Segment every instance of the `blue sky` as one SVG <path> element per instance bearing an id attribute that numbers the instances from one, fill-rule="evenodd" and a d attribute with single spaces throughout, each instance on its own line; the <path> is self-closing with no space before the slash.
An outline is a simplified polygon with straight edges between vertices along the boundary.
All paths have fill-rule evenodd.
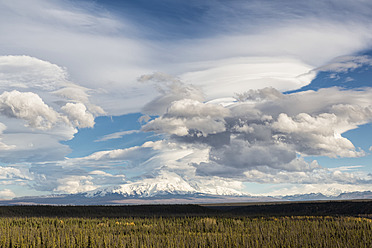
<path id="1" fill-rule="evenodd" d="M 19 196 L 90 192 L 102 189 L 114 189 L 118 192 L 151 184 L 167 185 L 181 192 L 185 191 L 218 194 L 249 194 L 280 195 L 319 192 L 327 194 L 372 190 L 372 33 L 372 4 L 365 1 L 238 1 L 175 1 L 165 0 L 143 1 L 36 0 L 31 4 L 25 0 L 0 0 L 0 99 L 0 198 L 10 198 Z"/>

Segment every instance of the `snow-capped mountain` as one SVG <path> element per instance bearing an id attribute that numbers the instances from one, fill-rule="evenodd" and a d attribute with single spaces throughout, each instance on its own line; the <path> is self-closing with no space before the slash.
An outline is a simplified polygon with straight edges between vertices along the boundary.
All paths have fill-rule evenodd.
<path id="1" fill-rule="evenodd" d="M 169 191 L 169 187 L 163 190 L 155 190 L 150 194 L 144 190 L 143 186 L 140 191 L 132 185 L 128 188 L 132 190 L 123 194 L 115 193 L 107 189 L 88 193 L 70 194 L 53 195 L 15 198 L 11 200 L 0 200 L 0 205 L 45 205 L 107 205 L 150 204 L 192 204 L 215 203 L 234 203 L 270 202 L 297 201 L 338 200 L 368 199 L 372 199 L 372 191 L 343 193 L 337 196 L 327 196 L 320 194 L 311 194 L 297 195 L 282 197 L 272 197 L 268 196 L 264 197 L 244 195 L 222 195 L 197 193 L 188 193 L 184 190 L 182 194 L 178 194 L 177 191 Z M 134 192 L 139 193 L 135 196 Z M 129 193 L 132 195 L 123 195 Z"/>
<path id="2" fill-rule="evenodd" d="M 86 193 L 87 197 L 104 196 L 110 194 L 118 194 L 127 197 L 140 197 L 140 198 L 161 196 L 168 195 L 177 195 L 181 196 L 190 195 L 200 195 L 204 194 L 208 195 L 233 196 L 241 196 L 248 195 L 242 193 L 235 189 L 223 186 L 209 185 L 201 187 L 197 182 L 192 183 L 188 182 L 180 176 L 174 173 L 167 172 L 159 175 L 158 177 L 145 179 L 138 182 L 129 183 L 114 187 L 94 190 Z"/>
<path id="3" fill-rule="evenodd" d="M 68 205 L 94 205 L 137 204 L 183 204 L 190 203 L 194 204 L 207 203 L 262 202 L 287 201 L 301 201 L 334 200 L 367 199 L 372 199 L 372 191 L 343 193 L 336 195 L 325 195 L 320 193 L 316 193 L 274 197 L 270 196 L 253 196 L 239 192 L 239 185 L 223 182 L 213 181 L 207 182 L 189 181 L 175 173 L 169 172 L 163 173 L 151 178 L 146 178 L 140 181 L 128 183 L 113 187 L 97 189 L 93 191 L 74 194 L 63 194 L 29 197 L 23 197 L 0 201 L 0 205 L 9 205 L 16 204 L 29 205 L 33 204 Z"/>

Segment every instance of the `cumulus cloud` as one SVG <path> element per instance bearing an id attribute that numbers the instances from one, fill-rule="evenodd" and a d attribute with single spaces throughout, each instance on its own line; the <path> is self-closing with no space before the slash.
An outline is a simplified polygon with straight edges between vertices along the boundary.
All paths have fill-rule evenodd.
<path id="1" fill-rule="evenodd" d="M 191 133 L 195 133 L 197 135 L 205 136 L 225 131 L 225 124 L 224 117 L 229 116 L 229 110 L 222 107 L 222 106 L 211 104 L 205 104 L 195 100 L 187 99 L 182 99 L 184 100 L 175 101 L 170 105 L 165 115 L 149 122 L 143 127 L 143 131 L 152 131 L 162 133 L 174 134 L 180 136 L 185 136 Z"/>
<path id="2" fill-rule="evenodd" d="M 27 121 L 28 126 L 42 130 L 49 129 L 58 121 L 59 115 L 54 110 L 44 103 L 42 99 L 37 95 L 31 92 L 25 92 L 25 93 L 14 90 L 10 92 L 5 92 L 0 95 L 0 113 L 6 116 L 10 117 L 23 119 Z"/>
<path id="3" fill-rule="evenodd" d="M 152 82 L 156 82 L 155 87 L 158 91 L 160 95 L 153 100 L 146 104 L 143 108 L 142 112 L 146 114 L 153 115 L 159 115 L 164 114 L 171 103 L 175 101 L 185 99 L 189 99 L 199 101 L 203 101 L 204 97 L 200 89 L 192 85 L 187 85 L 178 79 L 170 75 L 162 73 L 154 73 L 152 74 L 142 75 L 137 81 L 144 83 Z"/>
<path id="4" fill-rule="evenodd" d="M 272 101 L 278 100 L 279 99 L 284 98 L 284 96 L 281 92 L 274 88 L 270 87 L 265 87 L 267 88 L 257 89 L 255 90 L 251 89 L 242 93 L 236 93 L 237 100 L 241 102 L 254 101 L 259 101 L 259 102 L 267 100 Z"/>
<path id="5" fill-rule="evenodd" d="M 76 102 L 80 102 L 84 104 L 95 114 L 104 114 L 103 109 L 91 103 L 89 98 L 89 94 L 92 90 L 69 81 L 69 76 L 67 69 L 44 60 L 29 56 L 12 56 L 0 56 L 0 89 L 4 91 L 10 91 L 15 90 L 23 92 L 32 92 L 42 97 L 46 101 L 51 104 L 58 103 L 65 100 Z"/>
<path id="6" fill-rule="evenodd" d="M 28 161 L 42 160 L 61 159 L 71 151 L 67 146 L 58 142 L 72 139 L 78 128 L 93 127 L 95 123 L 94 118 L 105 113 L 101 107 L 91 103 L 89 94 L 91 90 L 69 81 L 69 76 L 66 69 L 55 64 L 29 56 L 0 56 L 0 99 L 0 119 L 3 124 L 8 127 L 6 133 L 1 134 L 1 149 L 6 151 L 0 155 L 0 159 L 5 162 Z"/>
<path id="7" fill-rule="evenodd" d="M 60 109 L 66 113 L 69 119 L 74 125 L 75 126 L 80 128 L 93 127 L 95 123 L 94 121 L 94 117 L 91 113 L 87 112 L 87 109 L 84 104 L 80 103 L 68 103 Z"/>
<path id="8" fill-rule="evenodd" d="M 187 144 L 191 146 L 206 146 L 208 157 L 199 162 L 191 163 L 196 169 L 195 174 L 201 176 L 215 176 L 228 178 L 251 179 L 266 182 L 285 182 L 279 177 L 288 178 L 291 174 L 295 178 L 303 173 L 303 178 L 308 178 L 309 182 L 318 178 L 322 174 L 326 175 L 321 180 L 336 180 L 336 175 L 325 171 L 316 161 L 306 162 L 303 158 L 309 155 L 335 157 L 355 157 L 364 156 L 365 152 L 355 147 L 351 141 L 341 135 L 372 120 L 372 92 L 370 88 L 363 91 L 345 90 L 333 88 L 289 94 L 285 95 L 272 88 L 265 88 L 260 90 L 253 90 L 237 95 L 237 100 L 224 105 L 186 99 L 174 101 L 169 105 L 166 113 L 144 125 L 143 130 L 156 132 L 171 135 L 170 140 L 180 144 Z M 271 170 L 276 172 L 272 177 L 264 176 Z M 348 177 L 343 171 L 342 176 Z"/>
<path id="9" fill-rule="evenodd" d="M 61 121 L 64 118 L 71 121 L 71 125 L 77 127 L 92 127 L 94 124 L 94 115 L 104 114 L 102 108 L 91 103 L 89 99 L 89 93 L 90 89 L 77 85 L 69 81 L 66 69 L 46 61 L 41 60 L 30 56 L 0 56 L 0 88 L 5 91 L 1 96 L 1 113 L 9 117 L 22 118 L 29 122 L 29 126 L 40 129 L 50 129 L 57 121 Z M 67 119 L 58 112 L 60 109 L 68 115 Z M 12 89 L 11 92 L 6 90 Z"/>
<path id="10" fill-rule="evenodd" d="M 12 190 L 8 189 L 3 189 L 5 190 L 0 190 L 0 198 L 4 199 L 8 199 L 16 197 L 16 195 Z"/>
<path id="11" fill-rule="evenodd" d="M 273 130 L 278 132 L 280 132 L 273 137 L 283 143 L 295 144 L 296 148 L 295 149 L 299 152 L 308 155 L 323 155 L 331 157 L 341 156 L 342 157 L 356 157 L 365 155 L 363 151 L 356 151 L 354 145 L 347 139 L 341 136 L 337 129 L 337 125 L 344 124 L 337 117 L 335 114 L 322 113 L 319 116 L 313 117 L 305 113 L 301 113 L 292 119 L 285 114 L 280 114 L 277 121 L 273 123 Z"/>
<path id="12" fill-rule="evenodd" d="M 58 187 L 54 189 L 55 192 L 62 193 L 76 194 L 77 193 L 95 190 L 98 186 L 94 185 L 92 181 L 90 180 L 94 179 L 90 176 L 71 176 L 66 178 L 58 179 Z"/>

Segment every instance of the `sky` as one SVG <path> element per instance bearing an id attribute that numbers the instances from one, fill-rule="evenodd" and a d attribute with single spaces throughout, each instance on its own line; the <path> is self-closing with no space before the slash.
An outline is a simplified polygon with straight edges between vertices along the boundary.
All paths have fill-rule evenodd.
<path id="1" fill-rule="evenodd" d="M 212 0 L 201 1 L 161 0 L 147 1 L 61 0 L 0 0 L 0 199 L 28 196 L 93 192 L 104 189 L 121 190 L 159 184 L 181 191 L 215 194 L 282 195 L 313 193 L 333 195 L 345 192 L 372 190 L 372 27 L 372 2 L 361 0 L 298 1 Z"/>

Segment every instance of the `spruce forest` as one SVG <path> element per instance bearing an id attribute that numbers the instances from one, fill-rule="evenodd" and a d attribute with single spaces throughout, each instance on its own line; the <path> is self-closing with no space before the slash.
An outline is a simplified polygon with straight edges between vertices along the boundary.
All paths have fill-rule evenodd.
<path id="1" fill-rule="evenodd" d="M 0 207 L 0 247 L 328 247 L 372 247 L 372 216 L 370 212 L 371 201 L 356 203 L 347 202 L 336 204 L 326 215 L 323 210 L 331 207 L 333 203 L 301 203 L 246 206 L 213 206 L 179 205 L 119 206 L 14 206 Z M 340 214 L 336 207 L 349 206 L 360 214 Z M 282 214 L 278 209 L 292 210 L 292 215 Z M 304 209 L 315 215 L 308 215 L 299 209 Z M 270 212 L 269 209 L 278 211 L 276 213 Z"/>

